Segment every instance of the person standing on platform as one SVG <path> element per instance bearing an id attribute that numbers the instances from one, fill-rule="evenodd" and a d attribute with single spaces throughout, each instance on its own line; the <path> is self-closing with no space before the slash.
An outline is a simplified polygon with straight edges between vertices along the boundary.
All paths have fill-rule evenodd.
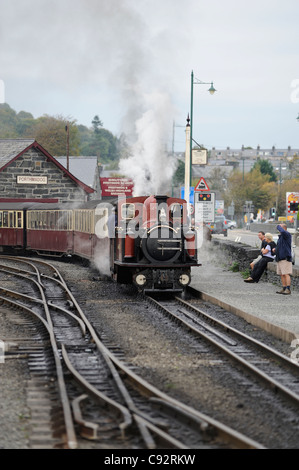
<path id="1" fill-rule="evenodd" d="M 277 274 L 280 275 L 282 284 L 282 290 L 276 292 L 276 293 L 286 295 L 291 295 L 291 284 L 292 264 L 292 238 L 291 234 L 287 230 L 287 225 L 284 223 L 280 223 L 282 224 L 277 225 L 277 229 L 280 233 L 275 251 L 277 264 Z"/>

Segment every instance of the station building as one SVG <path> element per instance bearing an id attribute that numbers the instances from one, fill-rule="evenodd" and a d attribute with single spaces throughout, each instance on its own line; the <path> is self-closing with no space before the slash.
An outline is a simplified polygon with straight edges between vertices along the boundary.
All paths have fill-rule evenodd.
<path id="1" fill-rule="evenodd" d="M 27 202 L 50 203 L 78 203 L 85 202 L 92 198 L 96 191 L 89 185 L 83 182 L 75 176 L 59 162 L 56 158 L 52 156 L 34 139 L 0 139 L 0 202 Z"/>

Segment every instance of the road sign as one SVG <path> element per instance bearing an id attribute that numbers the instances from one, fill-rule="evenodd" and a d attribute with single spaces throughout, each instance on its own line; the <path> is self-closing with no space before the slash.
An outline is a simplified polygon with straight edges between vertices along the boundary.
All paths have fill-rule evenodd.
<path id="1" fill-rule="evenodd" d="M 208 191 L 210 190 L 204 178 L 202 177 L 201 177 L 194 189 L 195 192 L 200 191 Z"/>
<path id="2" fill-rule="evenodd" d="M 100 179 L 102 193 L 102 197 L 107 197 L 124 195 L 130 197 L 132 197 L 134 184 L 132 180 L 128 178 L 108 177 L 104 177 Z"/>
<path id="3" fill-rule="evenodd" d="M 189 190 L 189 202 L 190 204 L 194 204 L 194 187 L 189 188 L 190 192 Z M 185 188 L 183 187 L 181 187 L 181 198 L 184 199 L 185 199 Z"/>
<path id="4" fill-rule="evenodd" d="M 195 204 L 195 223 L 199 223 L 203 222 L 208 223 L 214 222 L 215 210 L 215 193 L 212 192 L 208 193 L 200 193 L 198 192 L 194 194 Z"/>
<path id="5" fill-rule="evenodd" d="M 295 214 L 297 211 L 298 213 L 299 199 L 299 193 L 295 192 L 287 192 L 286 195 L 287 212 L 290 214 Z"/>
<path id="6" fill-rule="evenodd" d="M 207 163 L 207 150 L 205 149 L 193 149 L 192 152 L 192 165 L 206 165 Z"/>

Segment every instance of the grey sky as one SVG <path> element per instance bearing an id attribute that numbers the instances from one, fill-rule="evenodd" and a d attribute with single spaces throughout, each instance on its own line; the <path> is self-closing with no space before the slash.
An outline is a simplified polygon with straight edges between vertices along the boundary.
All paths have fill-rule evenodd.
<path id="1" fill-rule="evenodd" d="M 163 133 L 167 146 L 171 148 L 173 122 L 175 121 L 175 150 L 184 150 L 184 128 L 190 107 L 190 76 L 193 68 L 195 77 L 203 81 L 213 81 L 218 93 L 210 97 L 205 85 L 194 85 L 194 139 L 210 148 L 250 146 L 299 148 L 299 123 L 295 121 L 299 111 L 299 75 L 298 32 L 299 2 L 295 0 L 253 0 L 247 2 L 235 0 L 55 0 L 0 0 L 0 78 L 5 86 L 5 101 L 17 111 L 29 111 L 36 117 L 46 114 L 70 117 L 90 127 L 93 115 L 98 114 L 105 127 L 118 135 L 124 130 L 133 136 L 136 129 L 136 122 L 149 122 L 143 116 L 151 114 L 151 118 Z"/>

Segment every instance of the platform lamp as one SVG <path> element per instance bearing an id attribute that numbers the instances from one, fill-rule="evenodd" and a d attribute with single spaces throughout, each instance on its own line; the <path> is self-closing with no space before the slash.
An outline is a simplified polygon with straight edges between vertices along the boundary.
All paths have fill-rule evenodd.
<path id="1" fill-rule="evenodd" d="M 191 188 L 192 178 L 192 153 L 193 131 L 193 89 L 194 85 L 210 85 L 210 87 L 207 91 L 212 95 L 216 92 L 216 90 L 213 85 L 213 82 L 204 82 L 195 78 L 194 79 L 194 74 L 192 70 L 191 77 L 191 97 L 190 118 L 190 167 L 189 184 L 189 188 Z"/>

